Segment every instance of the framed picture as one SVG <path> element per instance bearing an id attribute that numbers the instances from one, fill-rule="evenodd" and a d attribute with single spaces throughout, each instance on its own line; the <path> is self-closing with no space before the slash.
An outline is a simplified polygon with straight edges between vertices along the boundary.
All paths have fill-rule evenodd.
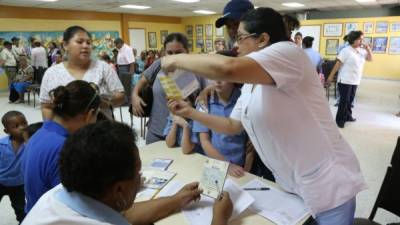
<path id="1" fill-rule="evenodd" d="M 206 44 L 205 42 L 206 46 L 206 51 L 208 52 L 212 52 L 214 50 L 213 45 L 213 39 L 206 39 Z"/>
<path id="2" fill-rule="evenodd" d="M 166 30 L 161 30 L 160 32 L 160 36 L 161 44 L 163 45 L 167 36 L 168 36 L 168 31 Z"/>
<path id="3" fill-rule="evenodd" d="M 389 54 L 398 54 L 396 55 L 400 54 L 400 37 L 391 37 L 390 40 Z"/>
<path id="4" fill-rule="evenodd" d="M 157 48 L 157 43 L 156 32 L 148 32 L 148 44 L 149 48 Z"/>
<path id="5" fill-rule="evenodd" d="M 219 28 L 216 28 L 215 31 L 217 37 L 224 37 L 224 26 L 223 26 Z"/>
<path id="6" fill-rule="evenodd" d="M 186 28 L 186 33 L 187 37 L 193 37 L 193 26 L 191 25 L 187 25 Z"/>
<path id="7" fill-rule="evenodd" d="M 338 37 L 342 35 L 342 24 L 324 24 L 324 36 L 329 37 Z"/>
<path id="8" fill-rule="evenodd" d="M 367 22 L 363 24 L 363 32 L 366 33 L 373 33 L 373 22 Z"/>
<path id="9" fill-rule="evenodd" d="M 391 24 L 391 32 L 400 32 L 400 22 L 394 22 L 392 23 Z"/>
<path id="10" fill-rule="evenodd" d="M 339 39 L 327 39 L 326 42 L 326 55 L 337 55 L 338 53 L 338 51 Z"/>
<path id="11" fill-rule="evenodd" d="M 386 37 L 374 37 L 373 39 L 372 52 L 375 53 L 386 53 L 387 44 L 388 38 Z"/>
<path id="12" fill-rule="evenodd" d="M 213 37 L 213 25 L 211 24 L 206 24 L 205 27 L 205 36 L 211 38 Z"/>
<path id="13" fill-rule="evenodd" d="M 202 38 L 203 36 L 203 25 L 196 25 L 196 37 Z"/>
<path id="14" fill-rule="evenodd" d="M 196 48 L 198 48 L 203 49 L 204 45 L 204 40 L 202 39 L 197 39 L 196 42 Z"/>
<path id="15" fill-rule="evenodd" d="M 375 32 L 378 33 L 387 33 L 388 29 L 388 22 L 377 22 L 376 25 Z"/>
<path id="16" fill-rule="evenodd" d="M 190 51 L 193 51 L 193 39 L 188 39 L 188 47 Z"/>
<path id="17" fill-rule="evenodd" d="M 363 42 L 363 44 L 367 45 L 372 46 L 372 37 L 364 37 Z"/>
<path id="18" fill-rule="evenodd" d="M 358 30 L 357 29 L 357 23 L 346 23 L 345 26 L 345 34 L 347 34 L 351 32 L 352 31 Z"/>

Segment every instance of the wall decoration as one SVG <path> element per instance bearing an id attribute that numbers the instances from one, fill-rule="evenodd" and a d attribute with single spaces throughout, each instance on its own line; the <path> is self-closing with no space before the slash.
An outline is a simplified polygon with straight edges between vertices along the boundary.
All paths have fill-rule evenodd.
<path id="1" fill-rule="evenodd" d="M 202 38 L 203 36 L 203 25 L 196 25 L 196 37 Z"/>
<path id="2" fill-rule="evenodd" d="M 163 45 L 165 40 L 168 35 L 168 31 L 166 30 L 161 30 L 160 33 L 160 38 L 162 47 Z"/>
<path id="3" fill-rule="evenodd" d="M 339 39 L 327 39 L 326 42 L 326 55 L 337 55 L 338 53 L 338 51 Z"/>
<path id="4" fill-rule="evenodd" d="M 364 37 L 363 42 L 363 44 L 367 45 L 372 46 L 372 37 Z"/>
<path id="5" fill-rule="evenodd" d="M 373 22 L 367 22 L 363 24 L 363 32 L 366 33 L 373 33 Z"/>
<path id="6" fill-rule="evenodd" d="M 386 53 L 387 44 L 388 38 L 386 37 L 375 37 L 373 38 L 372 51 L 374 53 Z"/>
<path id="7" fill-rule="evenodd" d="M 188 39 L 188 47 L 190 51 L 193 51 L 193 39 Z"/>
<path id="8" fill-rule="evenodd" d="M 148 44 L 149 48 L 157 48 L 157 45 L 156 32 L 148 32 Z"/>
<path id="9" fill-rule="evenodd" d="M 12 37 L 19 37 L 21 46 L 29 47 L 29 38 L 33 37 L 42 42 L 45 47 L 47 48 L 50 42 L 54 41 L 57 45 L 61 45 L 63 37 L 63 31 L 40 31 L 30 32 L 14 31 L 10 32 L 4 31 L 6 32 L 0 32 L 0 37 L 10 41 Z M 111 58 L 113 55 L 111 50 L 115 48 L 114 44 L 114 40 L 119 37 L 119 31 L 96 31 L 94 32 L 89 32 L 91 35 L 93 48 L 92 55 L 94 57 L 96 57 L 102 53 L 107 53 Z"/>
<path id="10" fill-rule="evenodd" d="M 357 23 L 346 23 L 345 26 L 345 34 L 347 34 L 351 32 L 352 31 L 358 30 L 357 29 Z"/>
<path id="11" fill-rule="evenodd" d="M 202 39 L 197 39 L 196 42 L 196 48 L 198 48 L 203 49 L 204 45 L 204 40 Z"/>
<path id="12" fill-rule="evenodd" d="M 375 31 L 377 33 L 387 33 L 388 29 L 388 22 L 376 22 L 376 26 Z"/>
<path id="13" fill-rule="evenodd" d="M 213 45 L 213 39 L 206 39 L 206 44 L 205 42 L 206 46 L 206 51 L 208 52 L 212 52 L 214 50 Z"/>
<path id="14" fill-rule="evenodd" d="M 193 37 L 193 26 L 191 25 L 187 25 L 186 28 L 186 33 L 187 37 Z"/>
<path id="15" fill-rule="evenodd" d="M 324 36 L 331 37 L 337 37 L 342 35 L 342 24 L 324 24 Z"/>
<path id="16" fill-rule="evenodd" d="M 206 24 L 205 27 L 205 36 L 208 37 L 212 38 L 213 36 L 213 25 L 211 24 Z"/>
<path id="17" fill-rule="evenodd" d="M 216 28 L 215 31 L 217 37 L 224 37 L 224 26 L 223 26 L 219 28 Z"/>
<path id="18" fill-rule="evenodd" d="M 389 54 L 400 54 L 400 37 L 391 37 L 390 39 Z"/>
<path id="19" fill-rule="evenodd" d="M 392 23 L 391 24 L 391 32 L 400 32 L 400 22 L 394 22 Z"/>

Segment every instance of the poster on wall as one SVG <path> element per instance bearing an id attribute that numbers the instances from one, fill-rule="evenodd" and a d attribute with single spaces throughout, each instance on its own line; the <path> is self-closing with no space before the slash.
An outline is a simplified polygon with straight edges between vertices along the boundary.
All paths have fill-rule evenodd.
<path id="1" fill-rule="evenodd" d="M 161 29 L 160 34 L 161 45 L 163 45 L 167 36 L 168 36 L 168 31 L 166 30 L 162 30 Z"/>
<path id="2" fill-rule="evenodd" d="M 29 47 L 29 38 L 33 37 L 37 40 L 41 41 L 46 49 L 50 42 L 54 42 L 60 46 L 62 42 L 63 38 L 63 31 L 43 31 L 27 32 L 11 31 L 9 32 L 5 31 L 0 33 L 0 37 L 10 41 L 12 37 L 16 37 L 20 38 L 20 44 L 25 47 Z M 108 54 L 111 58 L 113 55 L 111 50 L 115 48 L 114 44 L 114 40 L 119 37 L 119 31 L 95 31 L 93 32 L 89 32 L 91 36 L 92 40 L 93 49 L 92 54 L 93 57 L 96 57 L 101 54 L 104 53 Z"/>
<path id="3" fill-rule="evenodd" d="M 193 26 L 191 25 L 187 25 L 186 28 L 186 33 L 187 37 L 193 37 Z"/>
<path id="4" fill-rule="evenodd" d="M 352 31 L 358 30 L 357 29 L 357 23 L 346 23 L 345 26 L 345 34 L 347 34 L 351 32 Z"/>
<path id="5" fill-rule="evenodd" d="M 193 39 L 188 39 L 188 47 L 190 51 L 193 51 Z"/>
<path id="6" fill-rule="evenodd" d="M 337 55 L 338 53 L 338 51 L 339 39 L 327 39 L 326 42 L 326 55 Z"/>
<path id="7" fill-rule="evenodd" d="M 363 42 L 364 45 L 367 45 L 372 46 L 372 37 L 364 37 Z"/>
<path id="8" fill-rule="evenodd" d="M 212 52 L 214 50 L 213 47 L 213 40 L 211 39 L 206 39 L 206 51 L 208 52 Z"/>
<path id="9" fill-rule="evenodd" d="M 213 25 L 211 24 L 206 24 L 205 27 L 205 33 L 206 37 L 211 38 L 213 37 Z"/>
<path id="10" fill-rule="evenodd" d="M 203 25 L 198 25 L 200 24 L 196 25 L 196 37 L 198 37 L 202 38 L 203 36 Z"/>
<path id="11" fill-rule="evenodd" d="M 400 22 L 394 22 L 392 23 L 391 24 L 391 32 L 400 32 Z"/>
<path id="12" fill-rule="evenodd" d="M 219 37 L 224 37 L 224 27 L 219 27 L 221 28 L 216 28 L 215 31 L 216 36 Z"/>
<path id="13" fill-rule="evenodd" d="M 376 25 L 375 32 L 378 33 L 387 33 L 388 29 L 388 22 L 377 22 Z"/>
<path id="14" fill-rule="evenodd" d="M 329 37 L 337 37 L 342 35 L 342 24 L 324 24 L 324 36 Z"/>
<path id="15" fill-rule="evenodd" d="M 389 54 L 396 54 L 396 55 L 400 54 L 400 37 L 391 37 L 390 39 Z"/>
<path id="16" fill-rule="evenodd" d="M 157 45 L 156 32 L 148 32 L 148 44 L 149 48 L 157 48 Z"/>
<path id="17" fill-rule="evenodd" d="M 363 32 L 366 33 L 373 33 L 373 22 L 367 22 L 363 24 Z"/>
<path id="18" fill-rule="evenodd" d="M 386 53 L 387 44 L 388 38 L 386 37 L 375 37 L 373 38 L 372 51 L 374 53 Z"/>
<path id="19" fill-rule="evenodd" d="M 197 39 L 196 42 L 196 48 L 198 48 L 203 49 L 204 45 L 204 40 L 202 39 Z"/>

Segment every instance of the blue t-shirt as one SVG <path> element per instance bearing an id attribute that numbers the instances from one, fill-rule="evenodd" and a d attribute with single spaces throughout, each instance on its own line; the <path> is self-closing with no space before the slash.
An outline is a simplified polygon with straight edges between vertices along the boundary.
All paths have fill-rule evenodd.
<path id="1" fill-rule="evenodd" d="M 14 151 L 10 137 L 7 136 L 0 139 L 0 184 L 4 186 L 15 186 L 22 185 L 24 181 L 23 177 L 22 164 L 24 151 L 25 147 L 23 143 L 20 147 L 17 152 Z"/>
<path id="2" fill-rule="evenodd" d="M 208 128 L 196 121 L 194 121 L 193 126 L 193 133 L 209 133 L 211 137 L 211 142 L 214 147 L 224 156 L 226 160 L 237 165 L 244 166 L 245 158 L 246 135 L 243 130 L 240 134 L 232 135 L 228 135 L 216 132 Z M 225 117 L 229 117 L 235 105 L 237 100 L 240 96 L 241 93 L 239 88 L 234 88 L 230 98 L 226 105 L 220 103 L 217 96 L 211 97 L 208 102 L 208 108 L 209 114 Z"/>
<path id="3" fill-rule="evenodd" d="M 58 123 L 51 121 L 46 121 L 43 125 L 30 139 L 25 149 L 25 171 L 24 176 L 26 200 L 27 200 L 25 212 L 29 212 L 34 205 L 43 194 L 60 183 L 58 162 L 59 158 L 59 154 L 68 135 L 67 130 Z"/>

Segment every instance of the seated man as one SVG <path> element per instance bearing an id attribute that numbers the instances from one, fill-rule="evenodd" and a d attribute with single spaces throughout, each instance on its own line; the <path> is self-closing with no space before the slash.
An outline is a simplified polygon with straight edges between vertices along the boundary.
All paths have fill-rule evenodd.
<path id="1" fill-rule="evenodd" d="M 28 86 L 32 84 L 34 71 L 32 65 L 31 67 L 28 63 L 27 57 L 25 55 L 21 55 L 19 58 L 19 62 L 20 64 L 18 72 L 14 82 L 11 83 L 10 88 L 10 102 L 19 103 L 23 103 L 24 101 L 24 94 L 26 91 Z M 15 97 L 11 96 L 14 95 Z"/>

